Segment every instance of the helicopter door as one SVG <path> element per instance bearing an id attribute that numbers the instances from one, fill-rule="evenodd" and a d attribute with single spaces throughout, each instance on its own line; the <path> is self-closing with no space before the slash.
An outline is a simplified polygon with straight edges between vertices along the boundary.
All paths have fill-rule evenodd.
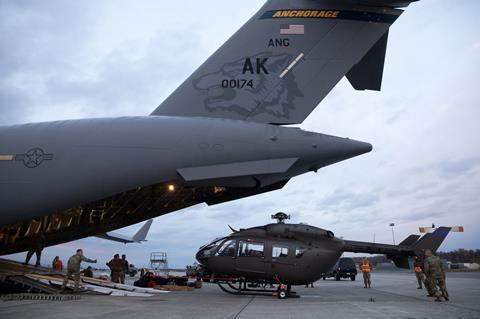
<path id="1" fill-rule="evenodd" d="M 219 268 L 228 273 L 234 270 L 235 264 L 236 240 L 228 240 L 223 242 L 221 246 L 215 254 L 215 262 Z"/>
<path id="2" fill-rule="evenodd" d="M 238 257 L 236 260 L 236 270 L 240 272 L 245 272 L 249 273 L 253 275 L 258 274 L 265 275 L 265 264 L 264 257 L 265 243 L 257 241 L 241 240 L 238 247 Z"/>
<path id="3" fill-rule="evenodd" d="M 293 253 L 288 245 L 284 244 L 276 243 L 272 243 L 271 250 L 271 259 L 268 259 L 265 265 L 266 267 L 266 271 L 269 275 L 273 276 L 278 275 L 283 278 L 282 274 L 290 272 L 294 270 L 294 265 L 291 258 L 289 256 Z"/>

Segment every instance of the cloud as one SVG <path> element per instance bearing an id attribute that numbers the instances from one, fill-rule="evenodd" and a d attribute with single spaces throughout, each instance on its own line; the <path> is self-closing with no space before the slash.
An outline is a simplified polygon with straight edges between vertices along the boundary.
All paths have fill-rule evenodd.
<path id="1" fill-rule="evenodd" d="M 369 207 L 374 205 L 378 201 L 378 197 L 376 195 L 368 193 L 354 193 L 354 192 L 342 189 L 337 189 L 331 194 L 325 198 L 319 200 L 318 205 L 320 207 L 344 211 L 359 208 Z"/>

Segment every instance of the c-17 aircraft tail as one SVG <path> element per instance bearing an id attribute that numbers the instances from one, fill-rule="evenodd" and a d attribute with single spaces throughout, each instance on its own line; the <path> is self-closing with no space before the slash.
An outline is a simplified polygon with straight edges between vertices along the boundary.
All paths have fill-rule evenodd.
<path id="1" fill-rule="evenodd" d="M 380 90 L 389 28 L 404 10 L 397 9 L 417 0 L 393 0 L 268 0 L 265 5 L 157 108 L 151 115 L 215 117 L 275 124 L 296 124 L 302 122 L 345 75 L 356 90 Z"/>
<path id="2" fill-rule="evenodd" d="M 432 233 L 428 233 L 422 237 L 418 235 L 410 235 L 398 245 L 394 245 L 375 243 L 344 240 L 344 251 L 347 252 L 361 253 L 378 254 L 384 254 L 395 263 L 396 267 L 409 269 L 409 265 L 408 258 L 414 256 L 421 256 L 425 250 L 429 249 L 433 252 L 436 252 L 450 231 L 451 227 L 440 227 Z"/>

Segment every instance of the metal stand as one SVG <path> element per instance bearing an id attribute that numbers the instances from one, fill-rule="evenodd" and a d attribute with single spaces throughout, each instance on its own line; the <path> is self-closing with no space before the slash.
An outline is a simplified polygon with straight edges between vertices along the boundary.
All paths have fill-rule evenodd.
<path id="1" fill-rule="evenodd" d="M 150 255 L 150 269 L 156 272 L 166 275 L 168 275 L 168 264 L 167 253 L 165 252 L 152 252 Z"/>

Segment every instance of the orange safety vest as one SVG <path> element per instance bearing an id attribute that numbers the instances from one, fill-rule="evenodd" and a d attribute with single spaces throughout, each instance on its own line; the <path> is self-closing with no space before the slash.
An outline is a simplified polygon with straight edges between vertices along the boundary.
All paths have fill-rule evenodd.
<path id="1" fill-rule="evenodd" d="M 366 263 L 362 263 L 361 268 L 362 272 L 366 273 L 370 273 L 371 271 L 371 267 L 369 263 L 368 262 Z"/>
<path id="2" fill-rule="evenodd" d="M 414 269 L 416 273 L 418 273 L 422 272 L 422 268 L 419 266 L 415 266 L 415 268 Z"/>

